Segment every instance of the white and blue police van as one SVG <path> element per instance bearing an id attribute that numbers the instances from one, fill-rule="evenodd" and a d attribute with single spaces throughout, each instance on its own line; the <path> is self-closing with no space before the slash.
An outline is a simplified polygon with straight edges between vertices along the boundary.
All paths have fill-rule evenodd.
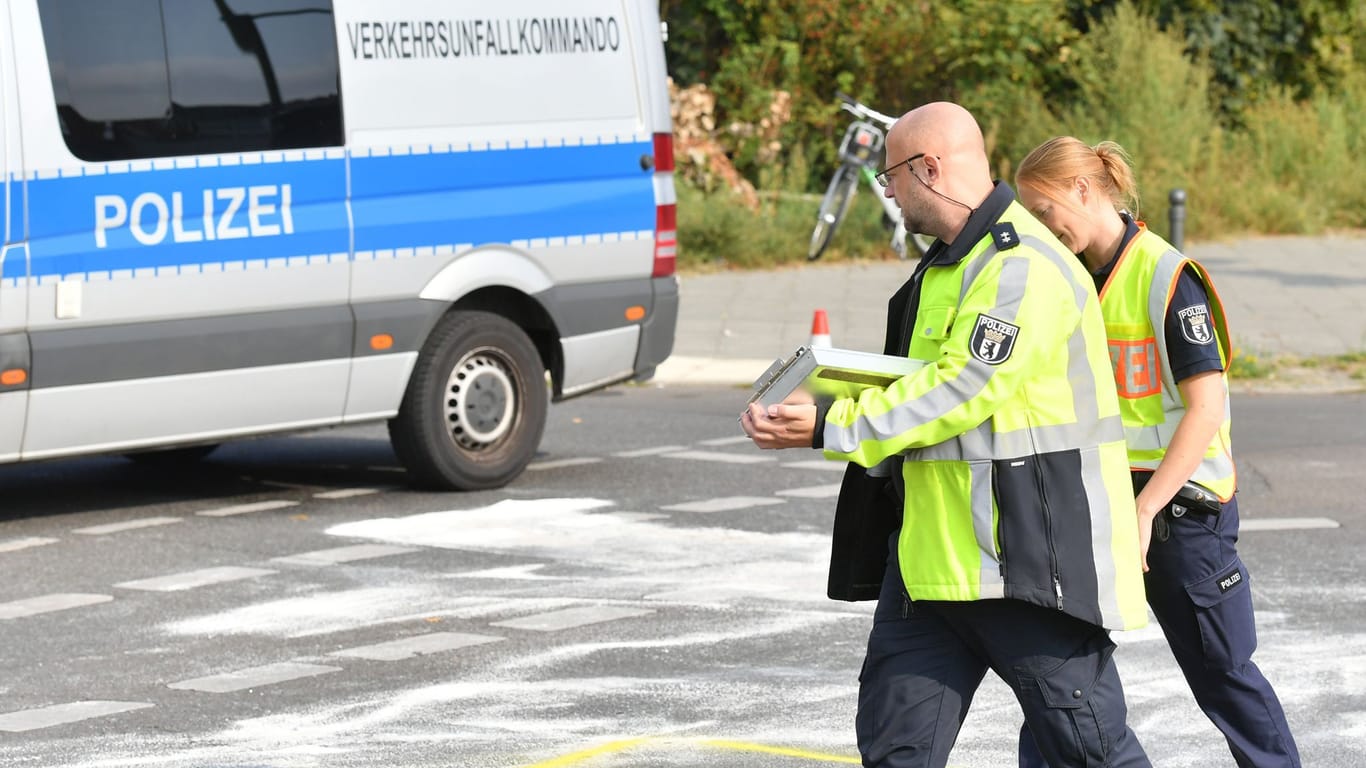
<path id="1" fill-rule="evenodd" d="M 4 242 L 0 257 L 0 463 L 100 453 L 194 458 L 227 439 L 386 420 L 395 451 L 416 483 L 457 490 L 496 487 L 516 478 L 539 447 L 549 403 L 650 374 L 671 353 L 678 309 L 672 140 L 661 22 L 653 0 L 0 0 L 0 176 L 3 180 Z"/>

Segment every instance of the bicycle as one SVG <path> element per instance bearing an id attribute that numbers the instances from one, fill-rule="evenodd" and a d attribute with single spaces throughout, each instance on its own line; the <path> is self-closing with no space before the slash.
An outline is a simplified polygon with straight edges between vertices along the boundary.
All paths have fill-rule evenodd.
<path id="1" fill-rule="evenodd" d="M 819 208 L 817 222 L 811 237 L 808 260 L 817 260 L 829 245 L 839 224 L 843 220 L 860 180 L 865 181 L 883 207 L 883 220 L 893 231 L 890 245 L 900 258 L 907 259 L 907 240 L 911 242 L 919 256 L 923 256 L 934 240 L 916 232 L 908 238 L 900 210 L 895 200 L 885 196 L 875 177 L 883 161 L 885 136 L 895 119 L 861 103 L 846 94 L 837 92 L 841 110 L 852 114 L 855 119 L 846 129 L 838 151 L 840 164 L 830 181 Z"/>

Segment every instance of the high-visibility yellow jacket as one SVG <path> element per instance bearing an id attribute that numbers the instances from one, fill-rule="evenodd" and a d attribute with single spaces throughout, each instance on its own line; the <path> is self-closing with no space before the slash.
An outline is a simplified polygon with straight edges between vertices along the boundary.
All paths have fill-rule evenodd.
<path id="1" fill-rule="evenodd" d="M 1217 341 L 1224 366 L 1224 417 L 1219 431 L 1215 434 L 1191 480 L 1211 490 L 1224 502 L 1232 498 L 1237 483 L 1231 448 L 1231 417 L 1227 370 L 1232 353 L 1224 310 L 1204 267 L 1180 254 L 1173 246 L 1140 224 L 1140 232 L 1127 245 L 1099 294 L 1105 322 L 1131 467 L 1136 470 L 1156 470 L 1187 408 L 1170 369 L 1164 323 L 1178 279 L 1187 265 L 1195 270 L 1209 295 L 1208 316 L 1197 307 L 1188 308 L 1193 314 L 1182 316 L 1183 332 L 1200 342 L 1212 335 Z"/>
<path id="2" fill-rule="evenodd" d="M 1139 558 L 1136 517 L 1122 428 L 1097 294 L 1081 263 L 1018 203 L 1009 187 L 1000 182 L 952 245 L 937 244 L 918 270 L 908 355 L 930 363 L 886 388 L 865 389 L 857 399 L 835 400 L 824 413 L 820 439 L 828 458 L 849 460 L 868 468 L 894 456 L 903 456 L 904 506 L 897 544 L 902 580 L 910 599 L 955 601 L 1012 598 L 1055 609 L 1108 629 L 1143 627 L 1147 616 Z"/>

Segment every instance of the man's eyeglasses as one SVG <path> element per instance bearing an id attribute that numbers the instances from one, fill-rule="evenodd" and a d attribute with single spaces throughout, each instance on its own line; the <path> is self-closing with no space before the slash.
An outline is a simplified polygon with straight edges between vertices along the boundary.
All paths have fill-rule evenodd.
<path id="1" fill-rule="evenodd" d="M 908 168 L 912 162 L 918 159 L 925 157 L 927 153 L 922 153 L 915 154 L 908 158 L 896 164 L 887 167 L 875 174 L 875 178 L 877 182 L 881 187 L 886 188 L 889 183 L 888 173 L 905 164 Z"/>

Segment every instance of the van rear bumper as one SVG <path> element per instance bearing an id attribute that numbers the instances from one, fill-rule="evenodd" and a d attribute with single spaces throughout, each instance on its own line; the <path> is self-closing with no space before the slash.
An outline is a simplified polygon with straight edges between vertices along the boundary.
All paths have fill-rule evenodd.
<path id="1" fill-rule="evenodd" d="M 635 366 L 637 380 L 649 379 L 657 366 L 669 357 L 674 346 L 679 308 L 679 282 L 676 275 L 652 279 L 653 299 L 653 310 L 642 322 L 640 341 Z"/>
<path id="2" fill-rule="evenodd" d="M 580 395 L 624 380 L 649 378 L 657 365 L 669 356 L 673 348 L 678 315 L 679 285 L 675 276 L 580 285 L 561 285 L 537 295 L 537 299 L 546 307 L 560 336 L 563 365 L 556 382 L 556 400 Z M 645 309 L 645 316 L 636 322 L 622 322 L 630 316 L 630 309 Z"/>

